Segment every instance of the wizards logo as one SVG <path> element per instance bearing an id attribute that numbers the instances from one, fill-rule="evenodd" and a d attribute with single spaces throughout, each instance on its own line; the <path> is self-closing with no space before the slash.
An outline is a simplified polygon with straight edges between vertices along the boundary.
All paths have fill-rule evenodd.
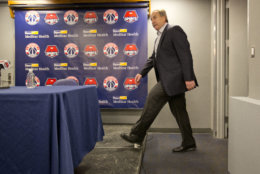
<path id="1" fill-rule="evenodd" d="M 115 24 L 118 20 L 118 14 L 115 10 L 111 9 L 110 9 L 106 11 L 105 12 L 103 16 L 104 23 L 105 22 L 108 24 Z"/>
<path id="2" fill-rule="evenodd" d="M 36 25 L 40 20 L 40 16 L 38 12 L 34 11 L 28 11 L 25 16 L 25 22 L 26 20 L 27 24 L 32 25 Z"/>
<path id="3" fill-rule="evenodd" d="M 92 24 L 97 22 L 98 18 L 96 13 L 92 11 L 87 11 L 84 16 L 84 22 L 88 24 Z"/>
<path id="4" fill-rule="evenodd" d="M 84 85 L 95 85 L 97 88 L 98 85 L 97 80 L 94 78 L 86 78 L 85 83 L 84 81 Z"/>
<path id="5" fill-rule="evenodd" d="M 34 43 L 30 43 L 26 46 L 25 51 L 26 55 L 30 57 L 30 58 L 34 58 L 38 56 L 40 53 L 40 46 L 39 48 L 38 44 Z"/>
<path id="6" fill-rule="evenodd" d="M 134 56 L 138 54 L 138 49 L 136 45 L 134 44 L 126 44 L 125 48 L 124 49 L 124 54 L 130 57 Z"/>
<path id="7" fill-rule="evenodd" d="M 124 15 L 124 17 L 123 17 L 126 22 L 131 23 L 138 21 L 138 15 L 136 11 L 134 10 L 127 10 Z"/>
<path id="8" fill-rule="evenodd" d="M 114 43 L 108 43 L 104 46 L 103 50 L 104 54 L 105 55 L 110 58 L 111 58 L 115 57 L 118 53 L 119 51 L 118 46 Z"/>
<path id="9" fill-rule="evenodd" d="M 85 49 L 84 50 L 85 55 L 89 57 L 93 57 L 97 55 L 98 53 L 98 51 L 96 45 L 86 45 Z"/>
<path id="10" fill-rule="evenodd" d="M 53 25 L 57 23 L 58 23 L 59 19 L 56 13 L 47 13 L 44 19 L 46 21 L 44 22 L 50 25 Z"/>
<path id="11" fill-rule="evenodd" d="M 73 10 L 71 10 L 67 11 L 64 15 L 64 22 L 69 25 L 73 25 L 77 23 L 79 19 L 78 13 L 77 12 Z"/>
<path id="12" fill-rule="evenodd" d="M 135 78 L 126 78 L 124 82 L 124 88 L 128 90 L 133 90 L 139 87 L 138 86 L 136 83 Z"/>
<path id="13" fill-rule="evenodd" d="M 55 78 L 48 78 L 45 83 L 45 86 L 51 86 L 58 80 Z"/>
<path id="14" fill-rule="evenodd" d="M 111 92 L 112 91 L 116 90 L 118 86 L 118 80 L 113 76 L 109 76 L 105 78 L 103 82 L 103 85 L 106 90 Z"/>
<path id="15" fill-rule="evenodd" d="M 47 45 L 46 49 L 45 50 L 45 55 L 51 58 L 53 58 L 59 55 L 59 51 L 56 45 Z"/>
<path id="16" fill-rule="evenodd" d="M 79 49 L 77 45 L 73 43 L 71 43 L 67 44 L 64 48 L 64 53 L 68 58 L 72 58 L 76 57 L 79 53 Z"/>

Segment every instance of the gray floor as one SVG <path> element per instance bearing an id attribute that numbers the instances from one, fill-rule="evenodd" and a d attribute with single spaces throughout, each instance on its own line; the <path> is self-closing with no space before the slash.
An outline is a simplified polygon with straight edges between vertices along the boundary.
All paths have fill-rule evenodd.
<path id="1" fill-rule="evenodd" d="M 129 132 L 131 127 L 132 126 L 126 125 L 104 125 L 104 129 L 105 133 L 104 139 L 102 142 L 98 142 L 95 147 L 91 152 L 86 155 L 80 164 L 75 170 L 75 174 L 138 174 L 140 169 L 141 163 L 141 158 L 142 152 L 141 154 L 142 149 L 140 147 L 139 149 L 133 148 L 133 145 L 124 141 L 120 137 L 120 133 L 125 132 Z"/>
<path id="2" fill-rule="evenodd" d="M 194 134 L 197 144 L 197 150 L 192 152 L 178 153 L 171 153 L 172 148 L 180 145 L 181 141 L 181 136 L 179 133 L 173 134 L 149 133 L 147 138 L 145 150 L 141 168 L 141 174 L 227 174 L 227 140 L 223 139 L 217 139 L 213 138 L 210 134 Z"/>
<path id="3" fill-rule="evenodd" d="M 134 149 L 132 145 L 122 140 L 119 136 L 121 132 L 129 132 L 131 126 L 125 125 L 104 125 L 105 136 L 103 141 L 97 143 L 95 148 L 88 154 L 84 158 L 80 164 L 75 170 L 75 174 L 151 174 L 228 174 L 227 169 L 227 140 L 223 139 L 215 139 L 209 134 L 194 134 L 197 144 L 197 150 L 193 152 L 177 153 L 171 153 L 172 148 L 181 144 L 181 137 L 179 133 L 153 133 L 149 132 L 146 138 L 146 142 L 142 148 L 138 149 Z"/>

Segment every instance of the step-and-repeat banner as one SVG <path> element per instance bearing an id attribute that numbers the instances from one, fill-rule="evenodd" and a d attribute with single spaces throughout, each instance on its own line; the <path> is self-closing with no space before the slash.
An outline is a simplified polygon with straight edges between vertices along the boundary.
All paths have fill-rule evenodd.
<path id="1" fill-rule="evenodd" d="M 51 86 L 55 81 L 72 76 L 76 77 L 80 85 L 96 85 L 101 108 L 143 108 L 147 93 L 147 78 L 143 78 L 141 84 L 137 86 L 134 79 L 135 75 L 141 70 L 147 58 L 147 8 L 123 9 L 116 8 L 114 9 L 77 10 L 35 10 L 31 11 L 19 10 L 15 12 L 16 65 L 16 86 L 24 86 L 28 69 L 33 69 L 37 79 L 37 85 L 44 86 Z"/>

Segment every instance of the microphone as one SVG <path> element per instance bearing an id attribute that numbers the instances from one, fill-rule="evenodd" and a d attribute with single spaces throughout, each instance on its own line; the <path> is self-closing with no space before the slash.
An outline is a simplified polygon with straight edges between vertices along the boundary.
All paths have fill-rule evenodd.
<path id="1" fill-rule="evenodd" d="M 0 60 L 0 70 L 3 69 L 8 69 L 9 68 L 11 64 L 9 60 Z"/>

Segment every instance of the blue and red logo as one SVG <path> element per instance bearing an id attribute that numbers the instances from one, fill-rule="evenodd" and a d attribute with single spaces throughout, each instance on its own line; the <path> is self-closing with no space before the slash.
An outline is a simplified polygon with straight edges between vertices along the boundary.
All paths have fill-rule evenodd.
<path id="1" fill-rule="evenodd" d="M 96 78 L 91 77 L 90 79 L 89 77 L 85 79 L 84 85 L 95 85 L 97 88 L 98 84 Z"/>
<path id="2" fill-rule="evenodd" d="M 131 91 L 132 90 L 134 90 L 138 88 L 138 85 L 136 83 L 135 78 L 126 78 L 124 82 L 124 88 Z"/>
<path id="3" fill-rule="evenodd" d="M 53 13 L 47 13 L 44 19 L 46 21 L 44 22 L 50 25 L 53 25 L 57 23 L 58 23 L 59 19 L 56 13 L 52 12 Z"/>
<path id="4" fill-rule="evenodd" d="M 126 44 L 125 48 L 124 49 L 124 54 L 130 57 L 134 56 L 138 54 L 138 49 L 136 45 L 134 44 Z"/>
<path id="5" fill-rule="evenodd" d="M 136 11 L 134 10 L 127 10 L 124 15 L 124 17 L 123 17 L 126 22 L 131 23 L 138 21 L 138 15 Z"/>
<path id="6" fill-rule="evenodd" d="M 72 58 L 76 57 L 79 53 L 79 49 L 77 45 L 73 43 L 71 43 L 67 44 L 64 48 L 64 53 L 68 58 Z"/>
<path id="7" fill-rule="evenodd" d="M 110 58 L 111 58 L 115 57 L 118 53 L 119 51 L 118 46 L 114 43 L 108 43 L 104 46 L 103 50 L 104 54 L 105 55 Z"/>
<path id="8" fill-rule="evenodd" d="M 38 44 L 34 43 L 30 43 L 26 46 L 25 51 L 26 55 L 31 58 L 33 58 L 37 57 L 40 53 L 40 48 Z"/>
<path id="9" fill-rule="evenodd" d="M 119 84 L 118 85 L 118 80 L 113 76 L 109 76 L 105 78 L 103 82 L 103 85 L 106 90 L 111 92 L 112 91 L 116 90 Z"/>
<path id="10" fill-rule="evenodd" d="M 110 10 L 105 11 L 103 17 L 104 22 L 106 22 L 108 24 L 115 24 L 118 20 L 118 14 L 115 10 L 111 9 L 108 9 Z"/>
<path id="11" fill-rule="evenodd" d="M 71 10 L 67 11 L 64 15 L 64 22 L 69 25 L 73 25 L 77 23 L 79 19 L 78 13 L 77 12 L 73 10 Z"/>
<path id="12" fill-rule="evenodd" d="M 47 78 L 46 83 L 45 81 L 45 86 L 51 86 L 58 80 L 55 78 Z"/>
<path id="13" fill-rule="evenodd" d="M 86 45 L 84 51 L 85 55 L 89 57 L 93 57 L 97 55 L 98 54 L 98 50 L 96 46 L 97 45 Z"/>
<path id="14" fill-rule="evenodd" d="M 47 45 L 46 49 L 45 50 L 45 55 L 51 58 L 53 58 L 59 55 L 59 51 L 56 45 Z"/>
<path id="15" fill-rule="evenodd" d="M 26 20 L 27 24 L 32 25 L 36 25 L 40 20 L 40 16 L 38 12 L 36 11 L 28 11 L 25 16 L 25 22 Z"/>
<path id="16" fill-rule="evenodd" d="M 97 12 L 91 11 L 87 11 L 84 16 L 84 22 L 88 24 L 92 24 L 97 22 L 98 21 L 98 17 L 96 13 Z"/>

